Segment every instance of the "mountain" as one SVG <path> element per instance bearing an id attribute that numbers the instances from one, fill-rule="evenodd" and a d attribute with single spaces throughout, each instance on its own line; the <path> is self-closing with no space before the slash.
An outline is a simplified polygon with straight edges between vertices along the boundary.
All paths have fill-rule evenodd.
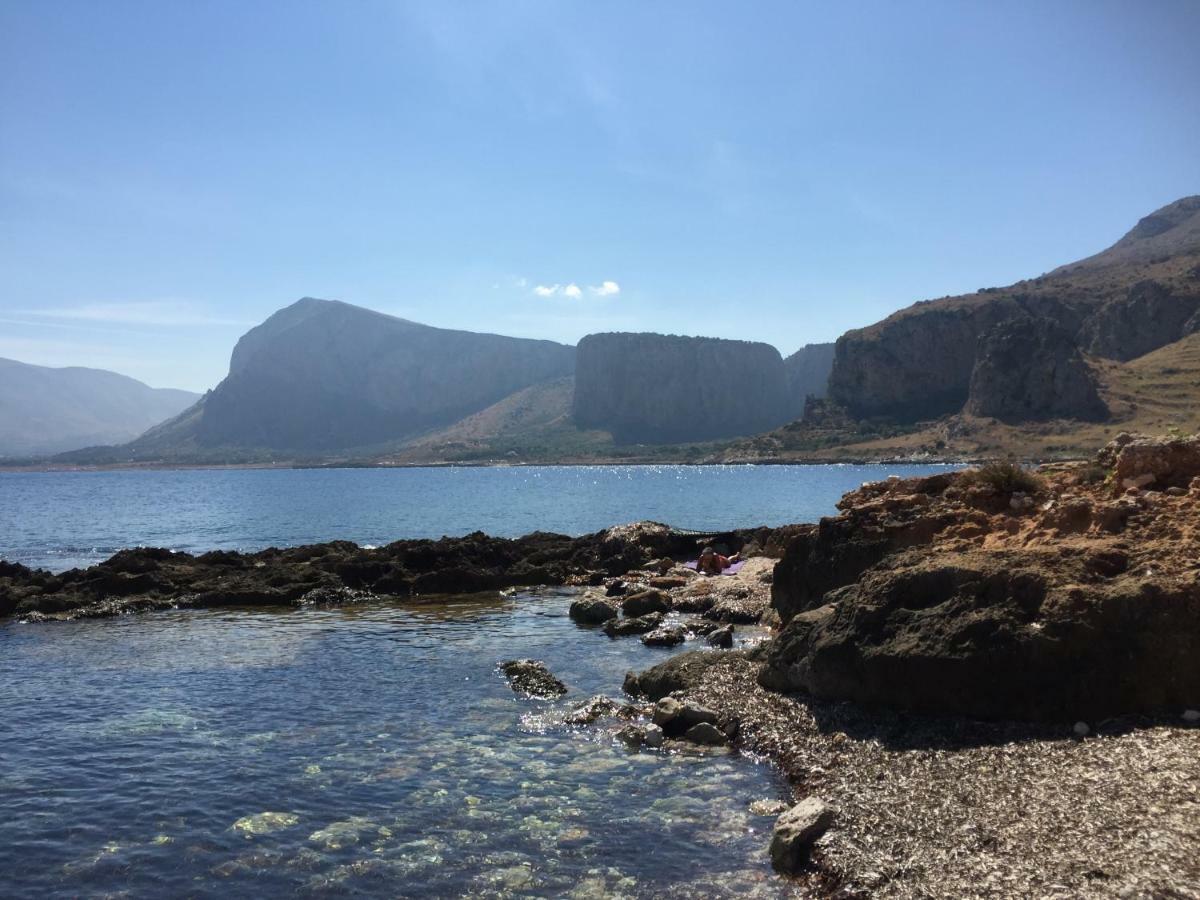
<path id="1" fill-rule="evenodd" d="M 778 350 L 766 344 L 710 338 L 671 336 L 643 333 L 607 333 L 589 335 L 578 343 L 573 414 L 576 426 L 609 431 L 618 443 L 684 443 L 751 434 L 778 426 L 793 416 L 787 374 Z"/>
<path id="2" fill-rule="evenodd" d="M 1029 317 L 1050 319 L 1069 334 L 1082 352 L 1104 359 L 1131 360 L 1200 330 L 1200 195 L 1173 202 L 1140 220 L 1134 228 L 1107 250 L 1034 279 L 964 295 L 917 303 L 871 326 L 846 333 L 837 341 L 828 395 L 856 417 L 912 422 L 959 412 L 966 404 L 981 345 L 988 333 L 1012 320 Z"/>
<path id="3" fill-rule="evenodd" d="M 228 376 L 191 409 L 125 448 L 131 458 L 215 454 L 252 449 L 311 456 L 399 441 L 462 419 L 523 388 L 572 374 L 575 348 L 555 343 L 431 327 L 337 301 L 305 298 L 277 312 L 241 337 L 233 351 Z"/>
<path id="4" fill-rule="evenodd" d="M 195 402 L 199 395 L 181 390 L 152 388 L 137 380 L 110 371 L 80 367 L 52 368 L 0 358 L 0 457 L 20 457 L 52 454 L 92 445 L 117 443 L 129 440 Z"/>

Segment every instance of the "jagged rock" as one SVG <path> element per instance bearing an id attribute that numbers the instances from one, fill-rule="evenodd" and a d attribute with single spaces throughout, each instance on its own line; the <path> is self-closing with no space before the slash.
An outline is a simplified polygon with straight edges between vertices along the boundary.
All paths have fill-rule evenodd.
<path id="1" fill-rule="evenodd" d="M 701 683 L 711 667 L 737 654 L 746 654 L 739 650 L 725 654 L 704 650 L 694 650 L 679 653 L 641 673 L 627 672 L 622 689 L 632 696 L 644 696 L 652 700 L 658 700 L 676 691 L 682 691 Z"/>
<path id="2" fill-rule="evenodd" d="M 367 591 L 356 590 L 344 587 L 320 587 L 312 589 L 293 601 L 294 605 L 300 607 L 331 607 L 361 603 L 379 599 L 377 596 Z"/>
<path id="3" fill-rule="evenodd" d="M 684 626 L 677 624 L 671 624 L 661 626 L 646 634 L 642 638 L 642 642 L 647 646 L 657 646 L 666 647 L 675 646 L 682 643 L 686 640 L 686 630 Z"/>
<path id="4" fill-rule="evenodd" d="M 627 591 L 629 587 L 628 583 L 621 579 L 615 579 L 606 583 L 606 595 L 609 597 L 619 597 L 624 595 Z"/>
<path id="5" fill-rule="evenodd" d="M 775 869 L 786 874 L 796 874 L 802 871 L 808 862 L 812 846 L 834 823 L 836 815 L 832 807 L 815 797 L 808 797 L 782 814 L 775 823 L 770 846 L 770 855 Z"/>
<path id="6" fill-rule="evenodd" d="M 661 590 L 650 589 L 626 596 L 623 601 L 621 607 L 626 616 L 635 617 L 657 612 L 665 612 L 671 609 L 670 597 Z"/>
<path id="7" fill-rule="evenodd" d="M 506 661 L 500 664 L 500 668 L 514 691 L 531 697 L 542 698 L 553 698 L 567 693 L 567 686 L 551 673 L 542 661 L 528 659 Z"/>
<path id="8" fill-rule="evenodd" d="M 627 746 L 634 748 L 645 746 L 653 748 L 658 748 L 662 746 L 664 741 L 664 735 L 662 729 L 653 724 L 633 724 L 624 727 L 617 732 L 615 737 Z"/>
<path id="9" fill-rule="evenodd" d="M 707 637 L 707 642 L 711 645 L 718 648 L 727 649 L 733 647 L 734 635 L 734 629 L 733 625 L 726 625 L 709 633 Z"/>
<path id="10" fill-rule="evenodd" d="M 571 619 L 579 623 L 589 625 L 601 624 L 618 615 L 618 609 L 616 605 L 601 597 L 591 594 L 586 594 L 572 603 L 569 609 L 569 615 Z"/>
<path id="11" fill-rule="evenodd" d="M 606 622 L 603 629 L 606 635 L 613 638 L 644 634 L 652 631 L 661 625 L 665 616 L 660 611 L 642 616 L 620 619 L 611 619 Z"/>
<path id="12" fill-rule="evenodd" d="M 1007 321 L 991 329 L 981 337 L 971 378 L 965 412 L 975 416 L 995 418 L 1010 423 L 1056 418 L 1102 420 L 1108 417 L 1108 410 L 1100 399 L 1092 373 L 1069 333 L 1051 319 L 1025 317 Z"/>
<path id="13" fill-rule="evenodd" d="M 664 730 L 665 734 L 673 737 L 683 735 L 695 726 L 705 724 L 716 726 L 719 717 L 716 712 L 693 701 L 687 701 L 668 696 L 657 701 L 652 716 L 653 722 Z"/>
<path id="14" fill-rule="evenodd" d="M 612 333 L 588 335 L 578 343 L 573 418 L 578 427 L 609 430 L 619 443 L 667 443 L 705 440 L 759 433 L 781 425 L 790 418 L 788 381 L 782 358 L 773 346 L 751 342 L 646 334 Z"/>
<path id="15" fill-rule="evenodd" d="M 596 695 L 576 707 L 564 717 L 564 723 L 571 725 L 584 725 L 591 724 L 602 718 L 613 716 L 625 718 L 632 718 L 639 714 L 637 707 L 616 701 L 603 695 Z"/>

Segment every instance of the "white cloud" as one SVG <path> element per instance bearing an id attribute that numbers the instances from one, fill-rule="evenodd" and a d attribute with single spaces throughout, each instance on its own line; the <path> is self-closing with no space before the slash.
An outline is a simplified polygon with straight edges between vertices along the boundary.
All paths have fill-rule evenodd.
<path id="1" fill-rule="evenodd" d="M 570 299 L 581 299 L 584 295 L 584 289 L 573 281 L 564 285 L 559 283 L 548 285 L 539 284 L 533 287 L 533 293 L 539 297 L 546 298 L 560 296 Z M 598 285 L 587 287 L 587 292 L 596 297 L 603 297 L 612 296 L 620 293 L 621 288 L 617 282 L 610 280 L 604 280 Z"/>
<path id="2" fill-rule="evenodd" d="M 93 303 L 70 307 L 22 310 L 17 311 L 18 315 L 61 321 L 122 324 L 127 325 L 180 327 L 217 325 L 226 326 L 246 326 L 256 324 L 250 321 L 215 315 L 194 304 L 178 301 L 144 301 L 121 303 Z"/>

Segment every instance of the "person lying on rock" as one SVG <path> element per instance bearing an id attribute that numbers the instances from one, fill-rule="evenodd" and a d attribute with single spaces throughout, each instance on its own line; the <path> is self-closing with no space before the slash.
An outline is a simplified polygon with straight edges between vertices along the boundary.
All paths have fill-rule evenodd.
<path id="1" fill-rule="evenodd" d="M 736 553 L 728 557 L 719 554 L 711 547 L 705 547 L 700 554 L 697 564 L 697 571 L 703 575 L 719 575 L 726 569 L 739 560 L 740 554 Z"/>

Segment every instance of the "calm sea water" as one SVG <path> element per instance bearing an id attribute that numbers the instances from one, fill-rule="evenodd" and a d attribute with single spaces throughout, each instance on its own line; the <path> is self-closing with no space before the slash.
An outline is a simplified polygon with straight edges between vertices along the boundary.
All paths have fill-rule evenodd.
<path id="1" fill-rule="evenodd" d="M 273 897 L 316 894 L 375 896 L 779 896 L 788 889 L 771 871 L 765 851 L 771 820 L 750 814 L 750 801 L 784 797 L 785 788 L 768 765 L 724 752 L 631 752 L 613 740 L 615 725 L 584 729 L 562 725 L 562 713 L 595 692 L 618 696 L 624 671 L 647 667 L 670 653 L 574 626 L 565 615 L 573 593 L 559 590 L 463 599 L 441 606 L 383 604 L 338 611 L 236 610 L 173 612 L 76 623 L 0 624 L 0 897 Z M 146 544 L 193 550 L 294 544 L 342 538 L 377 544 L 401 538 L 483 531 L 511 536 L 537 529 L 582 533 L 645 517 L 700 530 L 810 520 L 832 512 L 838 496 L 865 480 L 930 469 L 847 467 L 694 467 L 112 472 L 0 474 L 0 556 L 56 569 L 96 562 L 123 546 Z M 518 699 L 496 673 L 496 663 L 514 657 L 542 658 L 572 689 L 562 701 Z"/>
<path id="2" fill-rule="evenodd" d="M 834 513 L 835 500 L 864 481 L 939 470 L 929 466 L 846 466 L 675 466 L 143 471 L 0 473 L 0 558 L 57 570 L 92 564 L 129 545 L 152 545 L 180 550 L 257 549 L 342 539 L 378 545 L 398 539 L 462 535 L 478 529 L 497 536 L 516 536 L 537 530 L 579 535 L 629 521 L 651 519 L 682 528 L 709 530 L 810 521 Z"/>

